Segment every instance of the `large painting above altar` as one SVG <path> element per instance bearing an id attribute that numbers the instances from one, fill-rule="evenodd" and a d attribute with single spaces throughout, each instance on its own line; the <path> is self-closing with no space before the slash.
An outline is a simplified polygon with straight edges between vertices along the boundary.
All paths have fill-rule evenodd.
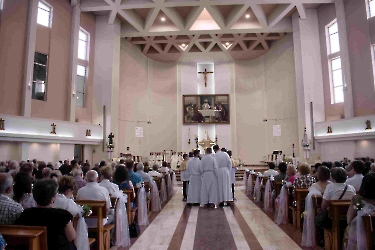
<path id="1" fill-rule="evenodd" d="M 230 122 L 229 113 L 230 109 L 229 104 L 229 95 L 183 95 L 183 124 L 196 124 L 200 123 L 209 124 L 229 124 Z"/>

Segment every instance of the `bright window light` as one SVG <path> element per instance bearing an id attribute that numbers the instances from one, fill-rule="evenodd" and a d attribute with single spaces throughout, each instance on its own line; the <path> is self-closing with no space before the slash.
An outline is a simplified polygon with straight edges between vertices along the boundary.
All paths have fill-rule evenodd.
<path id="1" fill-rule="evenodd" d="M 328 27 L 329 42 L 330 50 L 329 48 L 330 54 L 332 54 L 340 51 L 339 37 L 338 30 L 338 26 L 337 21 Z"/>
<path id="2" fill-rule="evenodd" d="M 79 107 L 84 107 L 84 95 L 85 89 L 86 71 L 86 67 L 79 65 L 77 65 L 77 69 L 76 88 L 76 106 Z"/>
<path id="3" fill-rule="evenodd" d="M 37 23 L 44 26 L 49 27 L 51 26 L 51 14 L 52 10 L 51 7 L 50 7 L 44 3 L 40 1 L 39 0 L 38 6 Z"/>
<path id="4" fill-rule="evenodd" d="M 3 8 L 3 4 L 4 0 L 0 0 L 0 10 L 4 9 Z"/>
<path id="5" fill-rule="evenodd" d="M 341 64 L 341 59 L 339 56 L 338 58 L 332 59 L 331 62 L 331 77 L 333 93 L 333 103 L 339 103 L 344 102 L 344 91 L 343 93 L 344 88 L 343 75 Z"/>
<path id="6" fill-rule="evenodd" d="M 81 29 L 79 32 L 79 36 L 78 51 L 78 58 L 82 60 L 86 60 L 88 59 L 87 55 L 88 47 L 88 42 L 89 36 L 86 32 Z"/>
<path id="7" fill-rule="evenodd" d="M 374 17 L 375 15 L 375 0 L 366 0 L 367 2 L 368 14 L 368 18 Z"/>

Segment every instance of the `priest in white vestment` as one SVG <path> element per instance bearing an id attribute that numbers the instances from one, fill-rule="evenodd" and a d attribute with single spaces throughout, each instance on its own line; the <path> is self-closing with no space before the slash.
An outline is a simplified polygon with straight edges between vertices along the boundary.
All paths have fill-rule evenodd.
<path id="1" fill-rule="evenodd" d="M 218 176 L 219 198 L 219 202 L 224 202 L 224 205 L 227 205 L 227 202 L 233 200 L 232 198 L 231 187 L 230 172 L 232 167 L 232 162 L 227 153 L 219 150 L 220 149 L 218 145 L 213 146 L 215 153 L 214 157 L 218 166 Z"/>
<path id="2" fill-rule="evenodd" d="M 194 154 L 194 158 L 190 159 L 187 164 L 187 167 L 186 172 L 190 175 L 189 184 L 187 202 L 188 203 L 200 203 L 201 190 L 201 186 L 202 174 L 200 166 L 201 160 L 200 162 L 199 155 L 200 151 L 195 149 Z"/>
<path id="3" fill-rule="evenodd" d="M 203 208 L 205 204 L 214 204 L 216 209 L 219 202 L 218 189 L 218 181 L 217 177 L 218 167 L 215 159 L 212 154 L 212 148 L 207 148 L 206 153 L 203 157 L 201 161 L 200 167 L 202 172 L 201 197 L 201 205 Z"/>
<path id="4" fill-rule="evenodd" d="M 154 163 L 158 164 L 159 167 L 163 166 L 162 165 L 163 156 L 159 153 L 157 153 L 156 160 L 156 162 Z"/>
<path id="5" fill-rule="evenodd" d="M 173 152 L 171 157 L 171 161 L 170 165 L 173 170 L 177 170 L 178 160 L 179 162 L 179 157 L 176 152 Z"/>

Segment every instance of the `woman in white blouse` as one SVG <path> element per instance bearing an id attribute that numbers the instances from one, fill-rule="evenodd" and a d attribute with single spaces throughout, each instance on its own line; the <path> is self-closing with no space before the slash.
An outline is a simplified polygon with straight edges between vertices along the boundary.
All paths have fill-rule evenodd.
<path id="1" fill-rule="evenodd" d="M 73 177 L 69 176 L 63 176 L 59 179 L 58 186 L 59 184 L 58 192 L 54 205 L 55 208 L 58 208 L 66 210 L 71 213 L 74 218 L 77 214 L 82 214 L 83 210 L 83 208 L 75 203 L 73 199 L 73 194 L 74 184 L 75 182 Z"/>

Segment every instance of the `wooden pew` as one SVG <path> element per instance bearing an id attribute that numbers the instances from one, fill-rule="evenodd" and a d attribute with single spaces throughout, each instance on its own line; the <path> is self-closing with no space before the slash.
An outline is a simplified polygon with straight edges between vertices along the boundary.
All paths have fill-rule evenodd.
<path id="1" fill-rule="evenodd" d="M 286 188 L 287 192 L 287 200 L 288 214 L 287 212 L 288 217 L 287 220 L 289 224 L 290 214 L 289 216 L 289 211 L 293 205 L 294 198 L 293 197 L 294 187 L 292 186 L 287 187 L 287 186 L 282 187 L 285 188 Z M 292 225 L 296 225 L 296 221 L 293 221 Z M 293 209 L 292 211 L 292 216 L 293 214 Z M 293 217 L 292 217 L 293 219 L 295 218 Z"/>
<path id="2" fill-rule="evenodd" d="M 375 228 L 375 215 L 373 214 L 369 215 L 368 213 L 367 215 L 363 216 L 362 217 L 364 223 L 366 239 L 367 247 L 368 250 L 373 249 L 374 249 L 373 242 L 372 240 L 375 235 L 375 231 L 373 230 L 371 230 Z"/>
<path id="3" fill-rule="evenodd" d="M 21 246 L 25 246 L 30 250 L 48 250 L 47 239 L 47 231 L 46 227 L 34 226 L 7 225 L 0 225 L 0 233 L 6 241 L 7 245 L 7 249 L 17 249 Z"/>
<path id="4" fill-rule="evenodd" d="M 305 199 L 308 194 L 308 188 L 295 188 L 294 191 L 294 198 L 296 211 L 295 212 L 296 220 L 293 219 L 293 221 L 297 221 L 296 222 L 295 228 L 300 231 L 302 231 L 302 222 L 301 215 L 304 211 L 304 203 Z"/>
<path id="5" fill-rule="evenodd" d="M 81 200 L 80 200 L 76 200 L 77 205 L 85 205 L 90 206 L 92 211 L 92 215 L 87 218 L 96 218 L 97 220 L 97 226 L 96 228 L 88 229 L 89 232 L 95 232 L 96 234 L 97 249 L 100 250 L 105 250 L 109 249 L 109 245 L 106 249 L 104 240 L 106 235 L 105 235 L 104 231 L 106 226 L 112 226 L 113 228 L 113 225 L 103 225 L 103 220 L 106 216 L 106 202 L 104 201 Z"/>
<path id="6" fill-rule="evenodd" d="M 132 203 L 135 202 L 135 191 L 132 189 L 120 189 L 124 192 L 123 193 L 127 194 L 128 198 L 127 205 L 126 203 L 127 208 L 128 220 L 129 225 L 131 225 L 133 222 L 135 218 L 135 215 L 137 208 L 138 207 L 132 208 Z"/>
<path id="7" fill-rule="evenodd" d="M 330 229 L 324 229 L 325 249 L 328 250 L 337 250 L 341 249 L 341 246 L 342 240 L 340 236 L 340 223 L 339 225 L 340 218 L 346 219 L 347 212 L 349 208 L 351 201 L 349 200 L 333 200 L 335 201 L 330 201 L 328 202 L 329 206 L 329 210 L 328 217 L 332 219 L 332 228 Z"/>

